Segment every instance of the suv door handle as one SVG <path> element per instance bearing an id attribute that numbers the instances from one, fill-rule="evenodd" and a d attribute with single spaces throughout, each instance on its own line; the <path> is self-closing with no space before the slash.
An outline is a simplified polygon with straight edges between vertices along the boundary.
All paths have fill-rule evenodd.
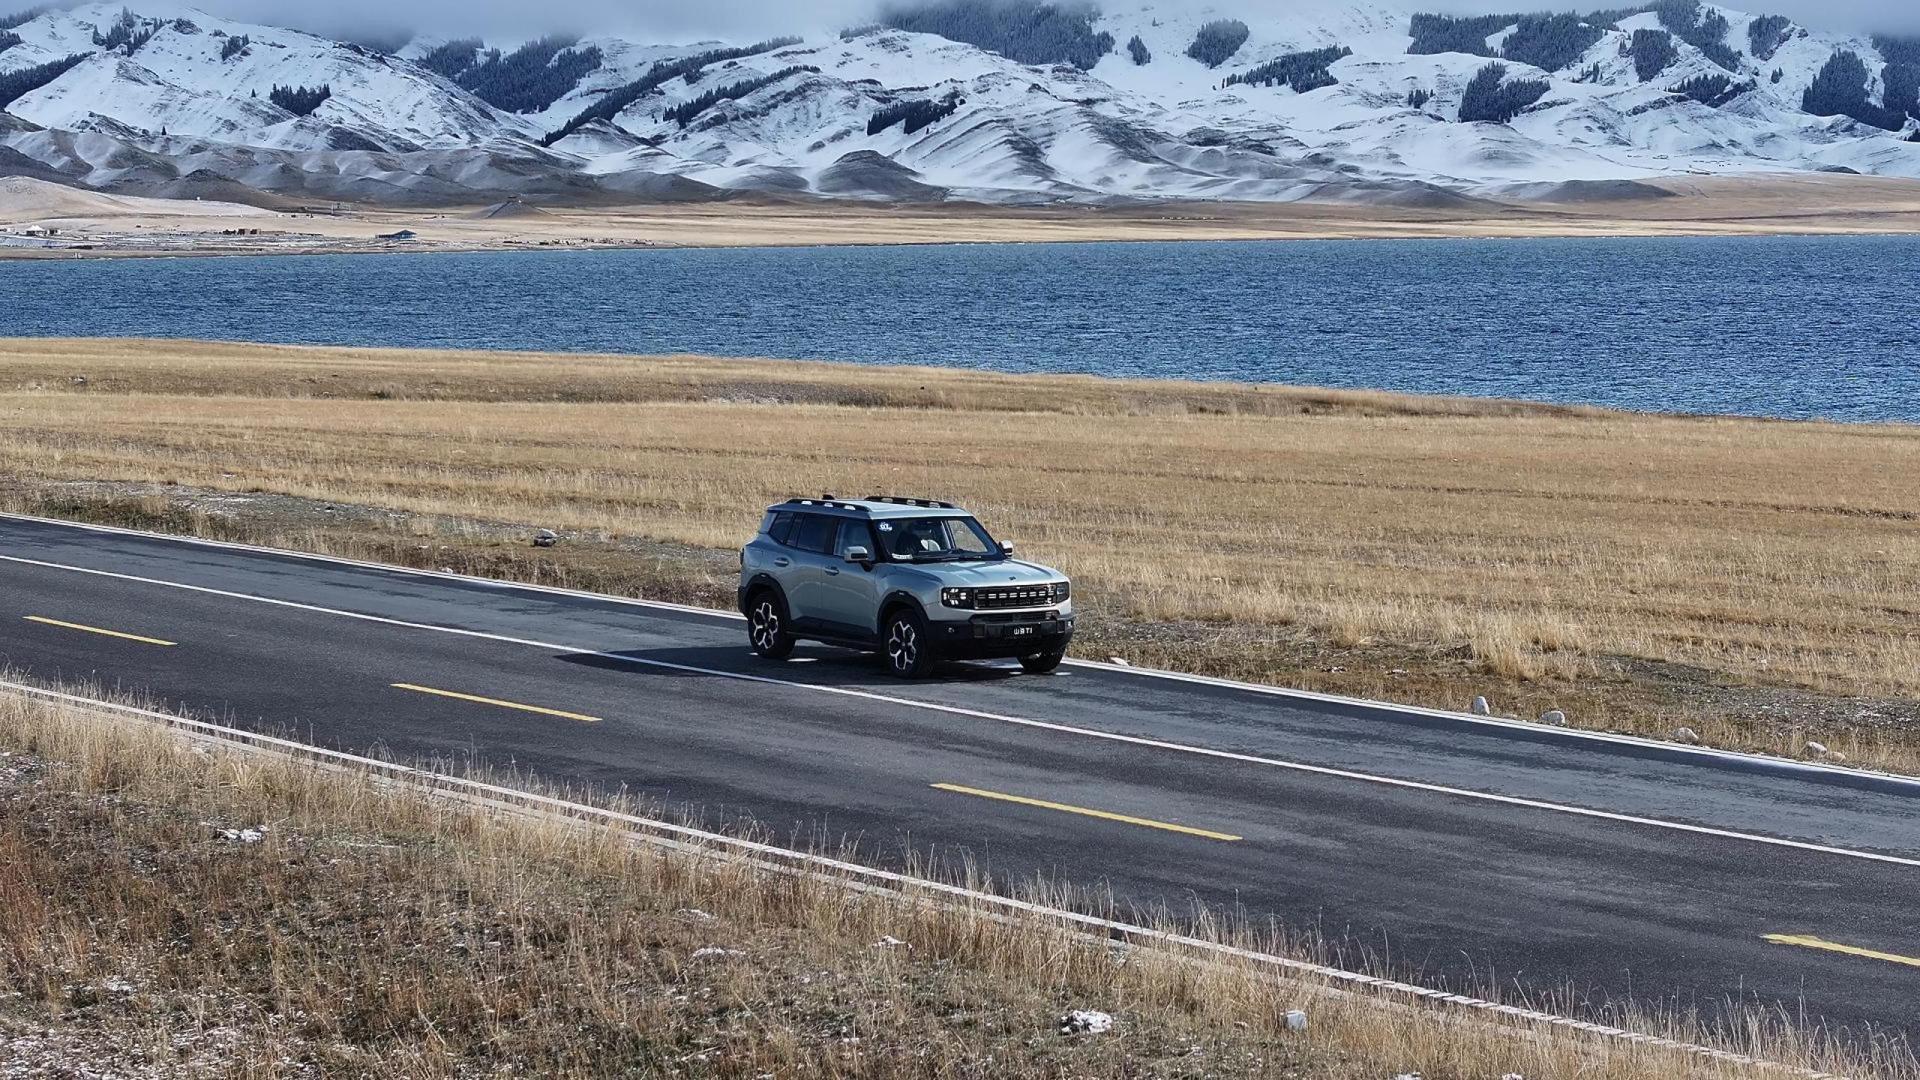
<path id="1" fill-rule="evenodd" d="M 781 567 L 787 567 L 791 565 L 791 561 L 788 557 L 780 556 L 773 560 L 774 565 Z"/>
<path id="2" fill-rule="evenodd" d="M 838 576 L 841 572 L 839 567 L 829 566 L 825 572 L 829 575 Z"/>

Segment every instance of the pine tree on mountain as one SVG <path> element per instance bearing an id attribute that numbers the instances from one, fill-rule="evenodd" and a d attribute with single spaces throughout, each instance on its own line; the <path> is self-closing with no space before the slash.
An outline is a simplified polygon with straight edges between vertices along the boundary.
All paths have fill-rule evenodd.
<path id="1" fill-rule="evenodd" d="M 1631 37 L 1629 51 L 1634 61 L 1636 73 L 1641 82 L 1651 81 L 1667 69 L 1679 56 L 1673 42 L 1673 36 L 1669 31 L 1652 29 L 1637 29 Z"/>
<path id="2" fill-rule="evenodd" d="M 315 87 L 274 85 L 269 96 L 272 102 L 295 116 L 309 116 L 333 95 L 330 85 L 323 84 Z"/>
<path id="3" fill-rule="evenodd" d="M 1506 82 L 1507 66 L 1497 62 L 1484 65 L 1469 82 L 1463 93 L 1459 116 L 1461 122 L 1483 122 L 1506 123 L 1546 94 L 1549 89 L 1549 83 L 1538 79 L 1522 79 Z"/>
<path id="4" fill-rule="evenodd" d="M 1024 64 L 1070 64 L 1084 70 L 1093 68 L 1102 57 L 1113 50 L 1115 43 L 1112 34 L 1092 29 L 1097 10 L 1090 5 L 1054 3 L 1037 0 L 933 0 L 927 3 L 891 8 L 881 17 L 893 29 L 933 34 L 994 52 Z"/>
<path id="5" fill-rule="evenodd" d="M 1832 55 L 1803 94 L 1802 111 L 1818 116 L 1844 115 L 1863 123 L 1893 131 L 1902 130 L 1907 118 L 1905 110 L 1874 105 L 1868 97 L 1869 71 L 1859 55 L 1849 50 L 1839 50 Z"/>
<path id="6" fill-rule="evenodd" d="M 1250 31 L 1245 23 L 1236 19 L 1219 19 L 1204 24 L 1200 27 L 1186 54 L 1210 67 L 1218 67 L 1236 53 L 1249 37 Z"/>

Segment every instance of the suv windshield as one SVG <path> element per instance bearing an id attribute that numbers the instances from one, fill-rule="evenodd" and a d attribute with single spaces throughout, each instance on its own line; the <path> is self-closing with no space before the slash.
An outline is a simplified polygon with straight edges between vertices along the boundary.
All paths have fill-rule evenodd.
<path id="1" fill-rule="evenodd" d="M 1005 558 L 999 546 L 974 518 L 955 516 L 905 519 L 887 518 L 878 520 L 873 524 L 885 555 L 896 560 L 911 561 L 949 561 Z"/>

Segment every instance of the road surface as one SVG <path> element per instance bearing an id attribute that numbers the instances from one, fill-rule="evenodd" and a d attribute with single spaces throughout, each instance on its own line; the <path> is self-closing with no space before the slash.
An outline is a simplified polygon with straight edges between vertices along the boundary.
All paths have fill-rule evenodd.
<path id="1" fill-rule="evenodd" d="M 1351 964 L 1385 961 L 1395 976 L 1459 992 L 1557 992 L 1717 1011 L 1730 1002 L 1774 1004 L 1849 1027 L 1920 1030 L 1920 785 L 1717 754 L 1081 664 L 1033 677 L 1008 667 L 960 665 L 925 683 L 899 683 L 867 657 L 804 647 L 786 663 L 751 657 L 740 621 L 717 614 L 14 518 L 0 518 L 0 663 L 19 676 L 140 692 L 192 713 L 350 751 L 510 763 L 556 781 L 625 788 L 722 818 L 750 817 L 784 838 L 855 837 L 869 861 L 896 865 L 908 849 L 974 858 L 999 876 L 1107 885 L 1125 905 L 1184 913 L 1199 902 L 1323 933 Z"/>

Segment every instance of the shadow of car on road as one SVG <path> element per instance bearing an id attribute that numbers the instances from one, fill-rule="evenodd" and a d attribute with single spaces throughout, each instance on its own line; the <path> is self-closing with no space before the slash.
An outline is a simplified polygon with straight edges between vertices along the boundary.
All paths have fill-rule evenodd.
<path id="1" fill-rule="evenodd" d="M 920 683 L 991 683 L 1025 676 L 1018 667 L 981 662 L 948 662 L 940 664 L 930 678 L 908 681 L 891 676 L 878 655 L 823 646 L 799 648 L 788 660 L 772 660 L 756 656 L 743 643 L 738 646 L 716 646 L 618 650 L 561 654 L 556 658 L 567 663 L 608 671 L 645 671 L 703 677 L 744 676 L 807 684 L 879 691 L 894 690 Z"/>

